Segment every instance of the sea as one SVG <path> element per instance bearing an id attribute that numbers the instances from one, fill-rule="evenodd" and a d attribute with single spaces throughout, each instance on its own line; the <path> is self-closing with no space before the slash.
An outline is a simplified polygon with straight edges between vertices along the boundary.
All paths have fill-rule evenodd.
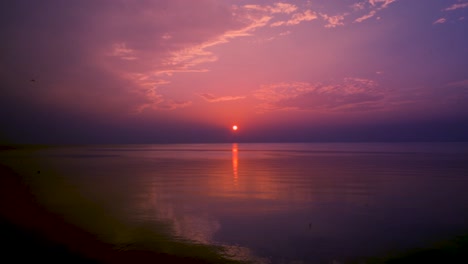
<path id="1" fill-rule="evenodd" d="M 398 255 L 419 248 L 433 247 L 441 242 L 468 235 L 468 143 L 259 143 L 108 145 L 55 146 L 7 151 L 0 153 L 3 162 L 20 173 L 39 202 L 48 210 L 119 249 L 142 249 L 186 256 L 226 259 L 252 263 L 364 263 L 369 259 Z"/>

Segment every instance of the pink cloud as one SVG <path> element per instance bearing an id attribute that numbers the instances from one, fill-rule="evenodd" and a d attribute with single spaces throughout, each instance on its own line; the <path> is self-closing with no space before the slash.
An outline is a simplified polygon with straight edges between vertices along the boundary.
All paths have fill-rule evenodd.
<path id="1" fill-rule="evenodd" d="M 331 16 L 324 14 L 320 14 L 320 15 L 324 20 L 328 22 L 329 23 L 324 26 L 327 28 L 333 28 L 338 26 L 342 26 L 344 25 L 343 21 L 345 17 L 348 14 L 340 15 Z"/>
<path id="2" fill-rule="evenodd" d="M 357 2 L 359 3 L 355 3 L 351 5 L 351 8 L 355 11 L 363 10 L 365 8 L 366 2 Z"/>
<path id="3" fill-rule="evenodd" d="M 368 2 L 370 6 L 370 10 L 367 14 L 363 15 L 356 19 L 354 21 L 359 23 L 364 21 L 375 16 L 378 12 L 386 8 L 391 4 L 397 1 L 395 0 L 369 0 Z M 361 2 L 359 6 L 359 8 L 363 6 L 365 2 Z"/>
<path id="4" fill-rule="evenodd" d="M 298 9 L 293 5 L 281 3 L 264 6 L 238 6 L 228 7 L 209 1 L 200 1 L 187 7 L 185 1 L 169 1 L 168 7 L 172 12 L 159 13 L 157 8 L 153 8 L 151 3 L 141 4 L 142 8 L 140 13 L 135 14 L 131 12 L 118 15 L 127 17 L 126 22 L 132 24 L 131 28 L 147 28 L 154 24 L 159 25 L 167 25 L 155 31 L 150 35 L 137 35 L 146 38 L 144 42 L 135 42 L 134 32 L 118 32 L 121 36 L 120 41 L 110 45 L 108 55 L 122 59 L 119 63 L 103 58 L 102 65 L 119 77 L 133 82 L 132 93 L 144 97 L 146 102 L 140 103 L 137 109 L 174 109 L 190 105 L 189 103 L 171 98 L 169 94 L 164 96 L 157 92 L 161 85 L 171 84 L 174 74 L 189 73 L 201 73 L 210 71 L 204 64 L 216 62 L 219 57 L 210 49 L 216 46 L 228 43 L 237 38 L 250 36 L 258 29 L 265 26 L 271 19 L 273 14 L 288 14 Z M 179 23 L 173 24 L 174 16 L 181 16 L 176 18 L 182 20 L 190 16 L 190 24 Z M 102 27 L 106 27 L 110 20 L 103 19 L 104 23 L 96 23 Z M 184 12 L 191 9 L 196 10 L 209 10 L 209 12 Z M 210 20 L 217 20 L 216 25 L 212 24 Z M 111 22 L 112 28 L 119 28 Z M 117 16 L 111 13 L 109 17 Z M 121 21 L 115 21 L 118 25 Z M 179 4 L 183 4 L 183 8 Z"/>
<path id="5" fill-rule="evenodd" d="M 193 39 L 187 38 L 191 36 L 186 28 L 180 28 L 183 32 L 179 33 L 177 28 L 162 28 L 157 46 L 164 42 L 164 49 L 153 52 L 147 49 L 138 49 L 136 44 L 131 50 L 128 42 L 123 42 L 113 46 L 113 54 L 121 59 L 139 56 L 143 60 L 136 62 L 142 68 L 137 71 L 140 79 L 133 79 L 139 94 L 146 96 L 148 103 L 144 104 L 143 108 L 160 105 L 171 98 L 163 99 L 154 89 L 152 93 L 147 92 L 150 86 L 159 87 L 162 83 L 169 84 L 176 74 L 210 72 L 206 64 L 217 62 L 219 57 L 212 49 L 217 46 L 227 44 L 237 38 L 253 36 L 254 32 L 264 27 L 278 14 L 288 15 L 292 14 L 291 19 L 285 22 L 288 25 L 295 25 L 305 21 L 309 21 L 317 18 L 316 14 L 309 10 L 297 13 L 297 6 L 285 3 L 277 3 L 270 5 L 253 5 L 233 6 L 227 9 L 229 14 L 228 19 L 220 19 L 221 23 L 212 29 L 212 34 L 203 34 L 207 37 L 202 38 L 193 34 Z M 123 75 L 127 75 L 126 66 L 120 70 L 111 65 L 113 71 L 119 72 Z M 215 100 L 228 100 L 241 99 L 236 97 L 222 97 Z M 150 15 L 147 20 L 161 19 Z M 193 33 L 201 30 L 195 27 Z M 182 33 L 186 39 L 179 39 Z M 212 27 L 203 27 L 203 30 L 210 29 Z M 141 81 L 142 75 L 146 81 Z M 146 64 L 149 60 L 153 63 Z M 194 27 L 190 24 L 188 28 Z M 221 12 L 226 11 L 221 8 Z M 275 38 L 270 36 L 270 40 Z M 210 6 L 209 10 L 214 9 Z M 208 17 L 212 14 L 207 13 Z"/>
<path id="6" fill-rule="evenodd" d="M 243 99 L 243 96 L 217 96 L 232 93 L 225 90 L 237 91 L 236 94 L 247 94 L 260 83 L 287 80 L 292 76 L 300 80 L 309 79 L 319 80 L 325 76 L 341 76 L 347 72 L 374 73 L 377 66 L 387 73 L 379 79 L 388 78 L 400 70 L 392 68 L 400 57 L 382 51 L 395 48 L 381 43 L 400 36 L 381 35 L 381 28 L 370 27 L 364 31 L 351 27 L 335 32 L 324 33 L 308 21 L 323 19 L 326 27 L 332 28 L 345 25 L 346 20 L 360 22 L 378 15 L 379 11 L 396 2 L 387 0 L 338 2 L 334 1 L 316 1 L 298 6 L 286 3 L 232 6 L 224 1 L 202 0 L 193 1 L 179 0 L 140 1 L 125 0 L 111 5 L 88 2 L 93 8 L 69 9 L 70 15 L 57 17 L 73 17 L 68 26 L 54 28 L 51 23 L 17 35 L 40 40 L 35 43 L 35 50 L 30 52 L 30 45 L 19 36 L 16 42 L 24 46 L 18 54 L 25 54 L 21 65 L 35 64 L 29 71 L 40 69 L 41 79 L 48 79 L 47 92 L 33 91 L 35 100 L 42 100 L 46 103 L 90 112 L 100 110 L 107 113 L 140 110 L 176 109 L 190 106 L 192 102 L 201 102 L 193 96 L 198 95 L 208 102 L 218 102 Z M 360 110 L 378 102 L 383 95 L 377 91 L 374 83 L 348 78 L 337 84 L 281 83 L 265 86 L 253 93 L 263 106 L 278 109 L 339 109 L 359 105 Z M 4 64 L 2 70 L 6 77 L 12 71 L 8 64 Z M 215 94 L 201 94 L 197 87 L 204 87 Z M 459 2 L 446 10 L 459 9 L 463 4 Z M 249 100 L 242 100 L 243 107 L 250 109 Z M 253 42 L 258 39 L 275 40 L 270 42 Z M 19 88 L 10 93 L 27 93 Z M 377 57 L 369 56 L 374 53 L 382 57 L 379 63 Z M 51 40 L 44 37 L 57 35 L 57 39 Z M 202 107 L 219 107 L 205 103 Z M 47 82 L 38 82 L 34 89 L 40 86 Z M 48 9 L 56 6 L 49 3 Z M 42 67 L 49 67 L 48 73 Z M 54 11 L 54 15 L 62 14 Z"/>
<path id="7" fill-rule="evenodd" d="M 334 84 L 314 84 L 302 82 L 280 83 L 262 86 L 260 89 L 254 92 L 254 96 L 263 102 L 258 106 L 261 111 L 284 110 L 300 110 L 323 111 L 340 111 L 352 109 L 361 111 L 380 108 L 381 102 L 385 97 L 384 91 L 380 90 L 377 83 L 372 80 L 361 78 L 345 78 L 342 83 Z"/>
<path id="8" fill-rule="evenodd" d="M 455 4 L 454 4 L 444 9 L 444 11 L 452 11 L 458 9 L 467 8 L 468 6 L 468 2 L 465 3 Z"/>
<path id="9" fill-rule="evenodd" d="M 165 100 L 162 100 L 143 104 L 139 106 L 136 109 L 135 113 L 140 113 L 146 110 L 146 109 L 159 110 L 173 110 L 181 108 L 184 108 L 192 105 L 192 101 L 181 101 L 169 99 Z"/>
<path id="10" fill-rule="evenodd" d="M 254 92 L 255 97 L 261 100 L 273 102 L 278 101 L 289 98 L 295 97 L 302 93 L 310 90 L 315 88 L 308 83 L 304 82 L 292 82 L 290 83 L 284 82 L 280 83 L 272 84 L 268 85 L 264 85 L 259 89 Z"/>
<path id="11" fill-rule="evenodd" d="M 272 5 L 244 5 L 243 7 L 246 9 L 256 10 L 261 11 L 272 14 L 280 13 L 289 14 L 297 10 L 297 6 L 287 3 L 276 3 Z"/>
<path id="12" fill-rule="evenodd" d="M 128 79 L 134 82 L 138 88 L 132 91 L 137 96 L 145 98 L 144 102 L 135 107 L 131 112 L 136 113 L 140 113 L 146 109 L 159 110 L 174 110 L 180 108 L 184 108 L 189 106 L 193 103 L 191 101 L 175 100 L 163 95 L 159 90 L 162 86 L 170 84 L 170 82 L 166 80 L 160 79 L 154 79 L 147 75 L 143 74 L 134 74 L 128 76 Z"/>
<path id="13" fill-rule="evenodd" d="M 366 20 L 373 17 L 377 12 L 376 10 L 372 10 L 367 14 L 362 16 L 356 19 L 355 22 L 359 22 L 358 23 Z"/>
<path id="14" fill-rule="evenodd" d="M 135 51 L 127 47 L 126 43 L 115 43 L 113 46 L 113 48 L 110 54 L 110 56 L 113 56 L 118 57 L 124 60 L 136 60 L 137 58 L 135 55 Z"/>
<path id="15" fill-rule="evenodd" d="M 446 19 L 444 18 L 441 18 L 437 19 L 437 20 L 432 23 L 434 24 L 442 24 L 446 22 Z"/>
<path id="16" fill-rule="evenodd" d="M 318 17 L 316 13 L 310 10 L 307 10 L 301 13 L 296 13 L 292 15 L 291 19 L 284 21 L 279 21 L 271 24 L 272 27 L 275 27 L 285 25 L 289 26 L 296 25 L 304 21 L 309 21 L 317 19 Z"/>
<path id="17" fill-rule="evenodd" d="M 229 101 L 243 99 L 246 97 L 244 96 L 223 96 L 217 97 L 211 94 L 207 93 L 203 93 L 198 95 L 209 102 L 216 102 Z"/>

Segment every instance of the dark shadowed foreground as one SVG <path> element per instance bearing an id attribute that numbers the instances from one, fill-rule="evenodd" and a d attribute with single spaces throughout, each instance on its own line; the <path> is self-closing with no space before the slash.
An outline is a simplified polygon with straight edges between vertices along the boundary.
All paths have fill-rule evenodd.
<path id="1" fill-rule="evenodd" d="M 69 263 L 207 263 L 198 259 L 176 256 L 149 251 L 135 250 L 118 250 L 107 244 L 96 239 L 93 235 L 78 228 L 64 221 L 58 216 L 47 211 L 36 202 L 25 184 L 21 182 L 21 177 L 5 166 L 0 166 L 0 228 L 2 236 L 2 257 L 16 263 L 30 260 Z"/>

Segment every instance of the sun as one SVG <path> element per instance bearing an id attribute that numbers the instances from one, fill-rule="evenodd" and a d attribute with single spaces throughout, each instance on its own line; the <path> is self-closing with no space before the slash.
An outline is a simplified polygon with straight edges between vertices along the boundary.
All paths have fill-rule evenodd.
<path id="1" fill-rule="evenodd" d="M 238 126 L 237 125 L 233 125 L 232 128 L 233 131 L 237 131 L 238 130 Z"/>

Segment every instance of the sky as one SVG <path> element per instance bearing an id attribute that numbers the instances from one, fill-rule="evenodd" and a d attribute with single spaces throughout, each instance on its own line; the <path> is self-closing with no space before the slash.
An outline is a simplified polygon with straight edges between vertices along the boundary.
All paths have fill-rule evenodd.
<path id="1" fill-rule="evenodd" d="M 40 0 L 16 0 L 0 2 L 0 143 L 68 144 L 105 143 L 250 142 L 395 141 L 468 141 L 468 0 L 341 0 L 279 1 L 255 0 Z M 234 132 L 230 128 L 235 124 L 240 128 Z"/>

